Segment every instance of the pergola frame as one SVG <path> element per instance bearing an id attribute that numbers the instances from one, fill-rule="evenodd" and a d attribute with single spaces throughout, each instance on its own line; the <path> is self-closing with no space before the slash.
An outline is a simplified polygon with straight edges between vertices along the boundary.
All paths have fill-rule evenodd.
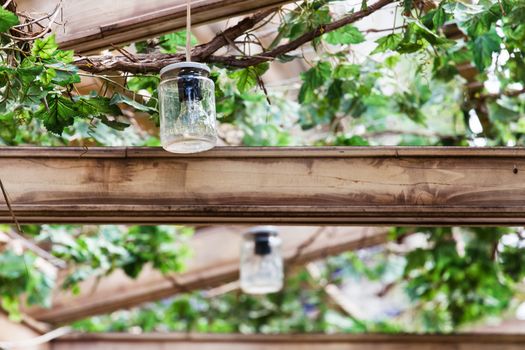
<path id="1" fill-rule="evenodd" d="M 100 281 L 96 276 L 81 283 L 79 296 L 59 289 L 54 292 L 52 309 L 33 307 L 22 311 L 38 321 L 54 324 L 68 323 L 98 314 L 103 314 L 170 297 L 180 293 L 185 293 L 200 289 L 217 288 L 238 281 L 239 275 L 240 246 L 243 234 L 248 227 L 215 226 L 198 229 L 187 244 L 195 254 L 186 262 L 187 268 L 183 273 L 165 275 L 148 267 L 135 279 L 131 279 L 120 271 L 116 271 Z M 388 239 L 388 228 L 290 226 L 280 226 L 279 230 L 285 238 L 282 247 L 282 255 L 287 268 L 321 259 L 325 257 L 385 243 Z"/>
<path id="2" fill-rule="evenodd" d="M 129 0 L 124 1 L 104 0 L 96 1 L 82 1 L 79 7 L 79 2 L 66 1 L 62 6 L 61 13 L 63 25 L 56 28 L 57 41 L 62 49 L 73 49 L 77 53 L 97 52 L 101 50 L 142 40 L 183 29 L 186 23 L 186 0 L 159 0 L 151 1 Z M 200 25 L 224 19 L 231 18 L 264 9 L 283 5 L 292 1 L 284 0 L 192 0 L 192 24 Z M 17 2 L 20 11 L 40 13 L 51 13 L 58 3 L 54 0 L 21 0 Z"/>
<path id="3" fill-rule="evenodd" d="M 384 226 L 399 225 L 507 225 L 525 224 L 525 185 L 521 169 L 525 168 L 525 148 L 396 147 L 248 148 L 220 147 L 202 154 L 173 155 L 156 148 L 46 148 L 0 147 L 0 177 L 11 200 L 13 211 L 9 211 L 4 200 L 0 198 L 0 222 L 10 223 L 13 212 L 22 223 L 160 223 L 195 224 L 240 223 L 370 225 Z M 341 336 L 312 335 L 265 337 L 226 336 L 221 340 L 213 336 L 150 335 L 138 337 L 127 335 L 73 336 L 55 341 L 44 349 L 62 350 L 112 348 L 160 349 L 168 345 L 173 348 L 246 349 L 265 349 L 270 345 L 278 350 L 303 346 L 336 349 L 401 348 L 455 349 L 462 348 L 490 349 L 497 345 L 505 349 L 516 349 L 524 343 L 523 337 L 499 335 L 439 336 L 389 336 L 385 335 Z"/>
<path id="4" fill-rule="evenodd" d="M 415 148 L 384 147 L 356 148 L 223 148 L 199 155 L 175 156 L 156 149 L 130 148 L 93 149 L 57 148 L 17 148 L 0 148 L 0 178 L 4 183 L 13 202 L 14 213 L 22 223 L 261 223 L 364 225 L 525 225 L 525 184 L 522 178 L 525 149 Z M 63 350 L 86 349 L 163 349 L 167 347 L 178 349 L 265 349 L 269 347 L 280 349 L 294 349 L 307 346 L 313 349 L 469 349 L 521 349 L 525 341 L 523 336 L 478 334 L 449 336 L 405 335 L 291 335 L 282 336 L 154 335 L 106 334 L 69 336 L 38 348 Z M 179 29 L 184 25 L 185 10 L 182 1 L 128 2 L 127 13 L 119 2 L 102 0 L 86 2 L 80 12 L 73 8 L 65 8 L 66 22 L 72 23 L 58 38 L 62 48 L 73 48 L 80 52 L 87 52 L 142 39 Z M 196 3 L 194 23 L 199 24 L 285 3 L 281 0 L 217 1 Z M 0 222 L 11 222 L 11 214 L 0 197 Z M 27 0 L 21 4 L 47 9 L 56 2 Z M 103 1 L 106 15 L 100 16 L 97 10 Z"/>
<path id="5" fill-rule="evenodd" d="M 174 155 L 157 148 L 0 148 L 0 176 L 11 198 L 14 211 L 21 223 L 138 223 L 161 224 L 260 223 L 312 225 L 321 224 L 354 225 L 472 225 L 525 225 L 525 183 L 521 169 L 525 169 L 525 148 L 401 147 L 371 147 L 269 148 L 222 147 L 200 154 Z M 11 214 L 0 198 L 0 222 L 12 222 Z"/>
<path id="6" fill-rule="evenodd" d="M 204 350 L 262 350 L 266 349 L 291 350 L 299 349 L 320 350 L 376 350 L 380 349 L 399 350 L 448 350 L 467 349 L 486 350 L 490 349 L 511 350 L 522 349 L 525 342 L 525 336 L 521 335 L 487 334 L 431 335 L 382 335 L 378 334 L 346 335 L 240 335 L 164 334 L 146 334 L 142 335 L 120 334 L 89 334 L 69 336 L 58 339 L 52 343 L 52 350 L 100 350 L 104 349 L 121 350 L 161 350 L 165 349 Z"/>

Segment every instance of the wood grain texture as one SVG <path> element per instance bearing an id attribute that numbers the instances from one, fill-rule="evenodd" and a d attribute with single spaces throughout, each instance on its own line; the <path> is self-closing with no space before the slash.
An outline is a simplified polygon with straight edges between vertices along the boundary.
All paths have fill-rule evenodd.
<path id="1" fill-rule="evenodd" d="M 81 223 L 249 223 L 379 225 L 525 225 L 525 150 L 521 148 L 388 148 L 343 148 L 219 148 L 202 154 L 174 155 L 155 148 L 97 148 L 87 151 L 71 148 L 0 148 L 0 176 L 10 196 L 16 214 L 22 223 L 64 222 Z M 10 222 L 11 218 L 4 203 L 0 198 L 0 222 Z"/>
<path id="2" fill-rule="evenodd" d="M 141 40 L 176 31 L 184 28 L 186 23 L 186 0 L 180 0 L 74 0 L 64 1 L 61 23 L 65 25 L 56 27 L 57 40 L 61 48 L 74 50 L 78 53 L 88 53 Z M 194 26 L 237 16 L 290 2 L 285 0 L 192 0 L 192 22 Z M 51 11 L 56 5 L 56 0 L 17 0 L 19 10 L 38 13 Z"/>
<path id="3" fill-rule="evenodd" d="M 242 233 L 248 230 L 248 227 L 230 226 L 200 228 L 189 242 L 193 255 L 186 264 L 187 271 L 167 277 L 150 268 L 146 268 L 135 281 L 119 271 L 101 280 L 93 279 L 85 281 L 81 286 L 81 295 L 75 295 L 58 290 L 54 293 L 52 309 L 34 308 L 26 309 L 24 312 L 41 321 L 52 323 L 70 322 L 90 316 L 114 311 L 120 309 L 135 306 L 141 303 L 159 300 L 183 292 L 199 289 L 216 287 L 237 280 L 240 256 L 240 248 Z M 387 240 L 388 229 L 352 227 L 279 226 L 278 228 L 283 238 L 283 256 L 288 266 L 307 262 L 346 251 L 367 247 L 383 243 Z"/>
<path id="4" fill-rule="evenodd" d="M 374 334 L 352 335 L 323 335 L 305 334 L 283 335 L 242 335 L 238 334 L 222 335 L 190 334 L 146 334 L 142 335 L 120 334 L 98 334 L 82 335 L 78 334 L 56 340 L 52 345 L 53 350 L 100 350 L 104 349 L 121 350 L 132 350 L 136 349 L 147 350 L 181 349 L 188 350 L 234 350 L 238 349 L 247 350 L 307 350 L 443 350 L 515 350 L 522 349 L 525 343 L 525 335 L 475 334 L 443 335 L 390 335 Z"/>

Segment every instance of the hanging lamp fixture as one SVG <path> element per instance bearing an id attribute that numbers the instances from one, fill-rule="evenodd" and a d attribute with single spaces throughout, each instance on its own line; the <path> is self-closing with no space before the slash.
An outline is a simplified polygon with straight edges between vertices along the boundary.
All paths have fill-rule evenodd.
<path id="1" fill-rule="evenodd" d="M 182 62 L 171 64 L 163 68 L 160 72 L 161 79 L 158 91 L 160 106 L 160 133 L 162 147 L 169 152 L 176 153 L 194 153 L 209 150 L 215 146 L 217 137 L 216 124 L 215 95 L 215 87 L 213 81 L 209 78 L 210 68 L 204 64 L 191 61 L 191 1 L 187 0 L 186 47 L 186 62 Z"/>
<path id="2" fill-rule="evenodd" d="M 276 292 L 282 289 L 284 276 L 283 267 L 283 261 L 281 253 L 281 240 L 276 229 L 271 226 L 260 226 L 253 228 L 244 235 L 241 249 L 240 274 L 240 283 L 242 291 L 249 294 L 264 294 Z"/>

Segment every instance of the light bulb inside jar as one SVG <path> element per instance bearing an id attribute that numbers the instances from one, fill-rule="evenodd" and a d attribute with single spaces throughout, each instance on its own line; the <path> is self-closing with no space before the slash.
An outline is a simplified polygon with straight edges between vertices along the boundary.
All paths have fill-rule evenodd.
<path id="1" fill-rule="evenodd" d="M 159 92 L 161 128 L 161 141 L 163 148 L 170 152 L 177 153 L 192 153 L 204 151 L 213 148 L 216 142 L 216 129 L 214 83 L 209 77 L 209 68 L 205 65 L 193 62 L 183 62 L 167 66 L 161 72 L 161 82 L 159 88 Z"/>
<path id="2" fill-rule="evenodd" d="M 283 262 L 281 254 L 281 241 L 275 229 L 271 227 L 265 226 L 263 227 L 256 227 L 245 234 L 241 250 L 241 259 L 240 276 L 241 288 L 245 293 L 254 294 L 264 294 L 276 292 L 282 289 L 284 276 L 283 269 Z"/>

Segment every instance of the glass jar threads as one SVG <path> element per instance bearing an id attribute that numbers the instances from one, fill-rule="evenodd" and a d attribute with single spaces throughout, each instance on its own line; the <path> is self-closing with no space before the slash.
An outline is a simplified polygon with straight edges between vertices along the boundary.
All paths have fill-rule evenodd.
<path id="1" fill-rule="evenodd" d="M 268 226 L 253 227 L 250 231 L 244 234 L 241 250 L 240 281 L 241 288 L 245 293 L 254 294 L 263 294 L 276 292 L 282 289 L 284 276 L 283 267 L 283 261 L 281 253 L 281 241 L 275 228 Z"/>
<path id="2" fill-rule="evenodd" d="M 160 106 L 160 132 L 162 147 L 166 150 L 173 153 L 193 153 L 208 150 L 215 146 L 217 137 L 215 103 L 215 89 L 213 81 L 209 77 L 210 69 L 206 65 L 195 62 L 181 62 L 166 66 L 160 72 L 161 80 L 158 91 Z"/>

